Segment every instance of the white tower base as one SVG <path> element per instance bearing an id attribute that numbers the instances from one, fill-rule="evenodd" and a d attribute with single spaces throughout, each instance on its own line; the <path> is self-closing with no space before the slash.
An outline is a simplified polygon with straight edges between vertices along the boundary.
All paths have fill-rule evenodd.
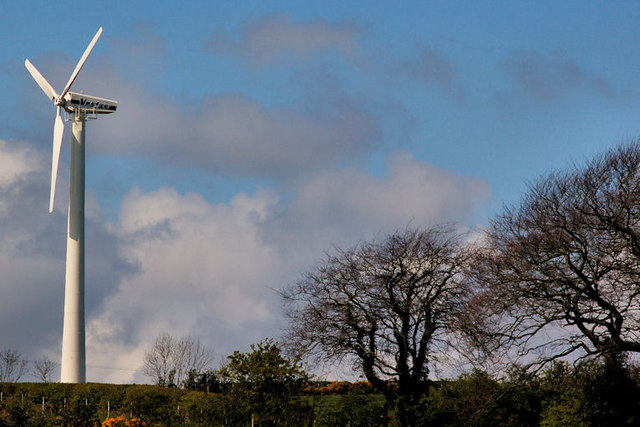
<path id="1" fill-rule="evenodd" d="M 86 383 L 85 335 L 84 258 L 84 220 L 85 176 L 85 114 L 80 111 L 75 111 L 72 132 L 70 179 L 70 196 L 69 203 L 65 287 L 64 317 L 61 368 L 61 383 Z"/>

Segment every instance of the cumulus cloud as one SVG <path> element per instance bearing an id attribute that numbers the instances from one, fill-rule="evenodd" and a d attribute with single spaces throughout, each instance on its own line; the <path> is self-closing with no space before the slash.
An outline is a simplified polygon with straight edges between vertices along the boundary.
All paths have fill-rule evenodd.
<path id="1" fill-rule="evenodd" d="M 389 157 L 387 175 L 377 178 L 355 169 L 321 173 L 302 180 L 288 198 L 269 190 L 260 190 L 251 196 L 240 192 L 228 203 L 210 203 L 197 194 L 180 194 L 169 187 L 147 193 L 134 188 L 123 200 L 117 226 L 120 256 L 138 269 L 122 279 L 113 293 L 106 298 L 89 323 L 88 333 L 90 376 L 113 381 L 145 381 L 135 370 L 141 367 L 144 351 L 158 333 L 167 332 L 177 336 L 188 334 L 198 336 L 223 356 L 267 336 L 278 336 L 283 321 L 276 290 L 289 283 L 333 245 L 350 246 L 360 240 L 410 225 L 418 227 L 438 222 L 464 219 L 489 196 L 486 183 L 476 179 L 463 177 L 417 160 L 405 152 Z M 103 373 L 104 365 L 120 368 Z"/>
<path id="2" fill-rule="evenodd" d="M 240 193 L 227 204 L 210 204 L 196 194 L 181 195 L 168 188 L 148 193 L 135 189 L 123 200 L 118 226 L 121 252 L 126 259 L 139 267 L 139 273 L 119 282 L 117 290 L 104 301 L 100 313 L 88 324 L 88 351 L 95 366 L 114 366 L 127 369 L 135 369 L 141 366 L 144 350 L 158 333 L 167 332 L 179 336 L 190 334 L 199 336 L 222 356 L 273 333 L 278 311 L 275 292 L 269 286 L 278 281 L 279 260 L 270 244 L 259 237 L 259 227 L 276 199 L 268 192 L 261 192 L 251 197 Z M 109 381 L 132 380 L 131 371 L 114 370 L 109 373 Z"/>
<path id="3" fill-rule="evenodd" d="M 373 176 L 356 168 L 349 168 L 339 171 L 327 171 L 306 177 L 300 183 L 297 189 L 297 196 L 291 203 L 286 214 L 280 218 L 288 232 L 294 232 L 297 238 L 304 234 L 306 240 L 318 245 L 317 251 L 335 244 L 341 245 L 350 244 L 361 238 L 369 238 L 380 232 L 386 232 L 408 226 L 422 227 L 441 222 L 468 222 L 476 209 L 489 200 L 490 190 L 487 183 L 479 179 L 462 176 L 415 159 L 410 153 L 398 152 L 388 157 L 386 174 L 382 176 Z"/>
<path id="4" fill-rule="evenodd" d="M 313 55 L 322 52 L 336 52 L 348 58 L 355 58 L 359 53 L 359 45 L 358 40 L 364 31 L 353 23 L 332 23 L 322 19 L 318 19 L 307 21 L 293 21 L 290 16 L 279 14 L 259 18 L 245 27 L 239 40 L 235 40 L 225 33 L 214 33 L 205 44 L 206 48 L 217 53 L 227 53 L 246 58 L 255 66 L 266 65 L 289 59 L 300 60 L 307 60 Z"/>
<path id="5" fill-rule="evenodd" d="M 21 182 L 26 180 L 31 174 L 37 170 L 42 161 L 41 157 L 38 152 L 25 143 L 10 141 L 0 140 L 0 153 L 3 153 L 0 157 L 0 190 L 7 191 Z"/>
<path id="6" fill-rule="evenodd" d="M 299 191 L 301 200 L 298 202 L 310 210 L 303 215 L 317 215 L 328 219 L 335 214 L 365 223 L 369 226 L 401 226 L 403 222 L 414 220 L 420 223 L 426 221 L 467 220 L 474 204 L 485 199 L 489 193 L 488 185 L 481 180 L 463 177 L 451 172 L 417 160 L 409 153 L 396 153 L 388 158 L 387 175 L 380 178 L 352 169 L 339 173 L 332 173 L 321 174 L 305 181 Z"/>
<path id="7" fill-rule="evenodd" d="M 64 266 L 56 264 L 56 257 L 63 254 L 64 229 L 60 229 L 61 242 L 55 242 L 50 226 L 64 223 L 55 216 L 46 216 L 47 194 L 44 190 L 44 174 L 37 171 L 44 165 L 43 156 L 24 142 L 16 141 L 0 141 L 0 168 L 1 172 L 0 187 L 0 270 L 2 274 L 0 289 L 0 323 L 8 326 L 0 329 L 0 341 L 4 347 L 16 348 L 23 352 L 29 352 L 39 348 L 39 344 L 52 344 L 51 336 L 56 334 L 52 326 L 58 318 L 58 310 L 52 306 L 52 301 L 58 301 L 63 285 L 56 289 L 51 280 L 64 274 Z"/>

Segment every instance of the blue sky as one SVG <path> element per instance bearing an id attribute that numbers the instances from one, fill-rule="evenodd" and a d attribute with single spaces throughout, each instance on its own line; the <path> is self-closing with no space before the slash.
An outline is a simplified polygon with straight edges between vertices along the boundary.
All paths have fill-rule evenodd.
<path id="1" fill-rule="evenodd" d="M 58 360 L 61 330 L 68 168 L 68 140 L 63 147 L 55 213 L 47 215 L 53 109 L 23 66 L 28 57 L 56 89 L 61 87 L 99 26 L 105 30 L 73 88 L 90 94 L 119 100 L 118 112 L 87 124 L 87 303 L 89 381 L 146 381 L 139 370 L 145 348 L 161 332 L 199 337 L 221 357 L 266 337 L 277 337 L 284 324 L 275 290 L 291 282 L 333 245 L 345 246 L 410 225 L 418 227 L 445 221 L 459 222 L 461 228 L 480 228 L 505 204 L 515 203 L 539 175 L 580 162 L 608 148 L 635 139 L 640 133 L 640 44 L 636 35 L 640 12 L 638 2 L 555 1 L 275 2 L 185 2 L 150 1 L 93 3 L 25 1 L 1 3 L 0 108 L 0 268 L 7 273 L 0 288 L 0 322 L 16 326 L 0 330 L 0 342 L 33 358 L 46 354 Z"/>

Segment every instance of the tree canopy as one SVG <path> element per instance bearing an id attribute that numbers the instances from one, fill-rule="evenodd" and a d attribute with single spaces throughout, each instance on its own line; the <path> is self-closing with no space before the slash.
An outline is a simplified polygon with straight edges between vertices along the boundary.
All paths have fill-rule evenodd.
<path id="1" fill-rule="evenodd" d="M 237 406 L 246 408 L 252 416 L 256 417 L 259 424 L 279 425 L 284 415 L 293 405 L 292 399 L 300 394 L 309 381 L 308 375 L 304 372 L 298 362 L 285 357 L 281 352 L 280 348 L 274 341 L 267 339 L 255 345 L 251 345 L 251 351 L 245 353 L 236 351 L 228 357 L 228 362 L 220 371 L 220 376 L 224 381 Z M 303 411 L 302 406 L 297 406 L 296 410 Z"/>
<path id="2" fill-rule="evenodd" d="M 568 355 L 599 355 L 614 352 L 640 352 L 640 145 L 635 143 L 610 150 L 581 166 L 568 171 L 549 174 L 533 184 L 520 204 L 506 209 L 492 221 L 486 235 L 486 242 L 475 256 L 470 276 L 479 290 L 470 312 L 471 322 L 481 333 L 474 337 L 489 350 L 500 348 L 517 348 L 520 355 L 534 355 L 541 362 Z"/>
<path id="3" fill-rule="evenodd" d="M 351 360 L 373 386 L 384 393 L 389 400 L 396 400 L 401 417 L 406 425 L 411 423 L 411 409 L 428 390 L 429 365 L 433 363 L 436 355 L 452 350 L 450 339 L 458 313 L 464 307 L 465 291 L 458 279 L 467 258 L 452 227 L 439 225 L 425 230 L 404 230 L 389 235 L 380 241 L 364 242 L 348 250 L 337 249 L 282 293 L 289 321 L 289 328 L 286 340 L 291 348 L 298 353 L 333 361 Z"/>

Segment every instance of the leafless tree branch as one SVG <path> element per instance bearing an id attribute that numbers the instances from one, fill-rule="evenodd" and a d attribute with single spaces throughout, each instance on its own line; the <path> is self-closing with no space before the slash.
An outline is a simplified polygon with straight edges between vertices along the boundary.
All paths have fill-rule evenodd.
<path id="1" fill-rule="evenodd" d="M 529 192 L 519 205 L 505 209 L 501 215 L 493 219 L 487 231 L 485 244 L 475 252 L 468 278 L 479 291 L 467 315 L 470 334 L 485 351 L 517 347 L 521 355 L 530 355 L 533 351 L 542 362 L 569 355 L 596 355 L 615 351 L 640 352 L 640 145 L 635 143 L 611 150 L 582 166 L 569 171 L 552 173 L 531 186 Z"/>
<path id="2" fill-rule="evenodd" d="M 190 370 L 194 370 L 197 372 L 202 372 L 208 367 L 212 360 L 212 352 L 198 340 L 196 340 L 191 337 L 183 337 L 178 339 L 166 333 L 158 336 L 154 342 L 153 346 L 145 354 L 143 372 L 160 385 L 181 387 L 187 377 Z"/>

